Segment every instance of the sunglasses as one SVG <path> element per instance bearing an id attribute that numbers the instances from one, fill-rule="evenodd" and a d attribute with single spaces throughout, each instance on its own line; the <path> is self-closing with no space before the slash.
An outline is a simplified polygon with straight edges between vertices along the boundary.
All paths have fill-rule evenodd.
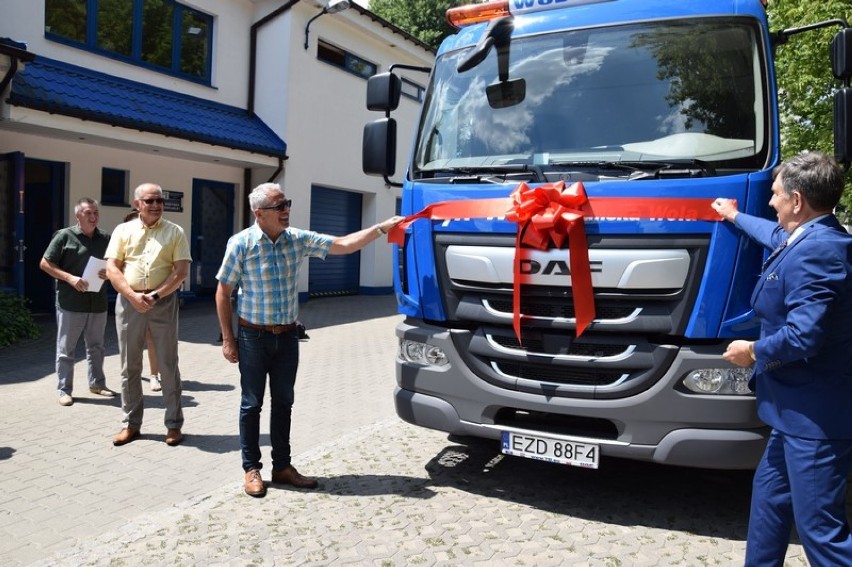
<path id="1" fill-rule="evenodd" d="M 291 208 L 292 204 L 292 199 L 287 199 L 274 206 L 264 207 L 260 207 L 259 210 L 272 210 L 281 211 Z"/>
<path id="2" fill-rule="evenodd" d="M 163 204 L 165 199 L 161 198 L 149 198 L 147 199 L 139 199 L 147 205 L 158 204 Z"/>

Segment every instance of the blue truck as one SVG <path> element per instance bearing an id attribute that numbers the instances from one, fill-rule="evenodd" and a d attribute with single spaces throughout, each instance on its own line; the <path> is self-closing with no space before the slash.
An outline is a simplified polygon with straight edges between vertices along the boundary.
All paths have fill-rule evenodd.
<path id="1" fill-rule="evenodd" d="M 733 368 L 720 356 L 731 339 L 756 337 L 758 328 L 748 300 L 767 252 L 718 219 L 667 215 L 599 215 L 584 219 L 595 319 L 578 335 L 568 246 L 526 252 L 521 282 L 514 268 L 518 224 L 505 216 L 444 218 L 412 222 L 397 252 L 395 290 L 403 320 L 398 326 L 395 402 L 398 415 L 407 422 L 459 436 L 499 440 L 503 453 L 596 469 L 604 458 L 615 457 L 702 468 L 747 469 L 756 466 L 769 431 L 757 417 L 747 369 Z M 834 92 L 835 158 L 848 167 L 852 150 L 852 32 L 843 18 L 770 33 L 765 5 L 757 0 L 509 0 L 450 9 L 448 19 L 460 29 L 439 46 L 403 181 L 392 181 L 396 159 L 396 123 L 391 114 L 399 102 L 400 72 L 423 70 L 400 65 L 369 80 L 366 105 L 386 115 L 364 126 L 363 170 L 402 187 L 402 215 L 413 215 L 436 203 L 506 198 L 520 186 L 582 185 L 590 202 L 604 198 L 639 203 L 649 200 L 734 198 L 745 213 L 772 218 L 768 205 L 773 167 L 780 163 L 779 113 L 774 50 L 801 32 L 832 26 L 840 27 L 825 55 L 839 84 L 816 86 Z M 513 298 L 517 290 L 523 317 L 519 336 L 513 328 Z"/>

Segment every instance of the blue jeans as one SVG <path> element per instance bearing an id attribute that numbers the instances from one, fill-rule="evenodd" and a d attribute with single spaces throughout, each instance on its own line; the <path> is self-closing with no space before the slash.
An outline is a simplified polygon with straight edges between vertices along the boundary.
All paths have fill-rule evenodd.
<path id="1" fill-rule="evenodd" d="M 271 401 L 270 434 L 272 449 L 272 470 L 282 470 L 290 465 L 290 445 L 291 411 L 294 400 L 294 388 L 299 359 L 299 346 L 297 331 L 293 331 L 277 334 L 257 329 L 240 326 L 238 334 L 239 358 L 239 368 L 241 376 L 240 441 L 243 471 L 262 468 L 259 443 L 260 427 L 260 415 L 264 399 L 267 374 L 269 379 Z"/>

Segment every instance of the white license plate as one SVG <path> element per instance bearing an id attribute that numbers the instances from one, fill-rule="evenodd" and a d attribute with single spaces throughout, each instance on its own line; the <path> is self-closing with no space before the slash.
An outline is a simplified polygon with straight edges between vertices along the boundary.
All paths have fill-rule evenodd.
<path id="1" fill-rule="evenodd" d="M 537 435 L 533 435 L 504 431 L 502 435 L 502 453 L 512 455 L 585 468 L 597 469 L 599 465 L 599 446 L 595 444 L 558 439 Z"/>

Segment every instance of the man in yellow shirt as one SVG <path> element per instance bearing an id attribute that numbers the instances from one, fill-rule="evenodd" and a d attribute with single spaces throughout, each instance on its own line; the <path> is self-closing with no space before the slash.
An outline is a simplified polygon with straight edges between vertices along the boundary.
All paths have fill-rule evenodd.
<path id="1" fill-rule="evenodd" d="M 115 316 L 122 370 L 121 394 L 124 428 L 113 438 L 113 444 L 119 446 L 130 442 L 139 436 L 143 417 L 142 371 L 146 329 L 150 329 L 157 355 L 165 411 L 166 443 L 176 447 L 183 439 L 182 429 L 184 420 L 181 403 L 182 390 L 178 362 L 178 301 L 176 292 L 188 274 L 191 258 L 187 239 L 182 227 L 163 218 L 164 199 L 161 187 L 150 182 L 136 187 L 134 205 L 139 211 L 139 217 L 115 227 L 106 253 L 108 277 L 119 295 L 116 300 Z"/>

